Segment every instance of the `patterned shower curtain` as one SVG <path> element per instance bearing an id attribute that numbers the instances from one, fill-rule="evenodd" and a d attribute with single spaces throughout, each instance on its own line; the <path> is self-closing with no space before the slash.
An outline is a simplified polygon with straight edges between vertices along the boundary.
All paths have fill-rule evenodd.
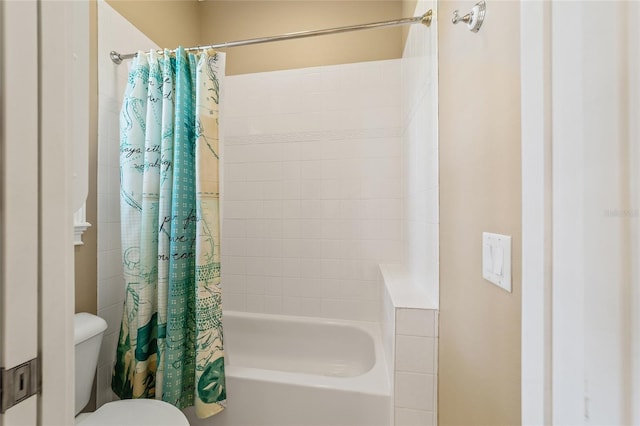
<path id="1" fill-rule="evenodd" d="M 111 387 L 120 398 L 157 398 L 181 408 L 195 405 L 197 417 L 204 418 L 223 410 L 226 404 L 224 365 L 220 271 L 218 118 L 221 84 L 224 74 L 225 54 L 210 51 L 194 55 L 179 48 L 174 56 L 165 50 L 164 54 L 139 52 L 131 66 L 121 111 L 120 128 L 120 144 L 122 257 L 126 290 L 125 303 Z"/>

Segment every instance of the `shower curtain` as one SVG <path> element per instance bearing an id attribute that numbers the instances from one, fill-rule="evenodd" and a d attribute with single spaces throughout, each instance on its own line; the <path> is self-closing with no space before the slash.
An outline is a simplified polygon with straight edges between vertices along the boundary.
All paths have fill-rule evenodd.
<path id="1" fill-rule="evenodd" d="M 120 117 L 120 145 L 122 258 L 126 290 L 124 309 L 111 388 L 121 398 L 157 398 L 181 408 L 195 405 L 197 417 L 204 418 L 223 410 L 226 404 L 220 272 L 218 119 L 221 83 L 224 75 L 225 55 L 212 51 L 189 55 L 180 47 L 174 56 L 165 50 L 164 54 L 139 52 L 131 65 Z"/>

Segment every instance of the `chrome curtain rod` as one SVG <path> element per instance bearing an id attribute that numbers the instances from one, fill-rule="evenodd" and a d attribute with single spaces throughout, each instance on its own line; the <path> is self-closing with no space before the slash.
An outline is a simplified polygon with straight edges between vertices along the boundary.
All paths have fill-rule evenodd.
<path id="1" fill-rule="evenodd" d="M 318 30 L 294 32 L 280 35 L 228 42 L 213 45 L 192 47 L 183 49 L 186 51 L 197 51 L 249 45 L 309 37 L 334 34 L 354 31 L 414 24 L 421 23 L 428 27 L 430 26 L 432 19 L 432 10 L 429 10 L 421 16 L 357 25 Z M 110 51 L 110 58 L 114 63 L 119 64 L 124 60 L 134 58 L 138 53 L 121 54 L 115 51 Z M 175 53 L 175 50 L 170 51 Z"/>

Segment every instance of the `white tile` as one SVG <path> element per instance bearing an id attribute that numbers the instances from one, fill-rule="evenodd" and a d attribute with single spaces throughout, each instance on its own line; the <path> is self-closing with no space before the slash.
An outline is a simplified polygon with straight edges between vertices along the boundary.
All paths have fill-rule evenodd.
<path id="1" fill-rule="evenodd" d="M 300 239 L 296 240 L 293 240 L 295 249 L 295 252 L 290 254 L 295 257 L 311 259 L 317 260 L 321 257 L 322 251 L 321 242 L 317 239 Z"/>
<path id="2" fill-rule="evenodd" d="M 246 278 L 246 293 L 250 295 L 265 295 L 265 281 L 263 275 L 247 275 Z"/>
<path id="3" fill-rule="evenodd" d="M 308 161 L 303 161 L 300 163 L 301 169 L 301 178 L 305 180 L 319 180 L 323 178 L 323 169 L 321 160 L 312 160 Z"/>
<path id="4" fill-rule="evenodd" d="M 264 255 L 268 257 L 282 257 L 283 240 L 279 238 L 266 238 L 262 240 L 262 246 Z"/>
<path id="5" fill-rule="evenodd" d="M 435 425 L 434 417 L 434 413 L 430 411 L 416 410 L 404 408 L 395 408 L 395 426 L 431 426 Z"/>
<path id="6" fill-rule="evenodd" d="M 239 275 L 227 274 L 222 268 L 222 285 L 225 293 L 246 293 L 246 281 L 247 277 L 244 275 Z"/>
<path id="7" fill-rule="evenodd" d="M 307 239 L 317 239 L 322 238 L 322 221 L 319 219 L 301 219 L 299 222 L 299 234 L 300 238 Z"/>
<path id="8" fill-rule="evenodd" d="M 340 217 L 344 219 L 359 219 L 363 218 L 364 206 L 364 201 L 356 199 L 346 199 L 340 201 Z"/>
<path id="9" fill-rule="evenodd" d="M 228 145 L 224 147 L 224 159 L 225 163 L 239 163 L 245 161 L 248 156 L 248 152 L 249 148 L 247 145 Z"/>
<path id="10" fill-rule="evenodd" d="M 260 218 L 262 213 L 262 201 L 242 201 L 226 200 L 223 206 L 223 214 L 225 218 L 232 219 L 241 219 Z"/>
<path id="11" fill-rule="evenodd" d="M 283 223 L 282 228 L 282 237 L 285 239 L 298 239 L 302 238 L 302 219 L 293 219 L 291 220 L 287 220 Z"/>
<path id="12" fill-rule="evenodd" d="M 299 162 L 302 157 L 302 144 L 297 141 L 292 141 L 291 143 L 287 143 L 285 148 L 283 149 L 281 161 L 286 162 Z M 299 178 L 299 175 L 296 177 Z"/>
<path id="13" fill-rule="evenodd" d="M 264 296 L 258 295 L 246 294 L 246 308 L 248 312 L 262 313 L 264 312 L 265 304 Z"/>
<path id="14" fill-rule="evenodd" d="M 122 304 L 124 300 L 125 290 L 124 278 L 120 275 L 113 277 L 98 281 L 98 309 L 102 309 L 119 303 Z"/>
<path id="15" fill-rule="evenodd" d="M 300 200 L 282 200 L 282 215 L 283 219 L 298 219 L 302 217 L 301 202 Z"/>
<path id="16" fill-rule="evenodd" d="M 318 179 L 313 180 L 304 180 L 300 181 L 300 198 L 304 200 L 312 200 L 319 199 L 323 197 L 324 181 Z"/>
<path id="17" fill-rule="evenodd" d="M 254 200 L 259 199 L 260 191 L 259 182 L 235 181 L 230 181 L 225 184 L 224 193 L 226 203 L 231 201 Z"/>
<path id="18" fill-rule="evenodd" d="M 282 277 L 278 276 L 269 276 L 263 278 L 263 282 L 264 294 L 268 296 L 282 296 Z"/>
<path id="19" fill-rule="evenodd" d="M 105 366 L 100 367 L 97 371 L 96 396 L 96 404 L 98 408 L 104 404 L 112 401 L 111 380 L 112 366 Z"/>
<path id="20" fill-rule="evenodd" d="M 246 260 L 244 257 L 236 256 L 224 256 L 223 254 L 221 261 L 221 268 L 224 274 L 235 275 L 244 275 L 246 272 Z"/>
<path id="21" fill-rule="evenodd" d="M 249 240 L 242 238 L 224 238 L 221 242 L 221 254 L 224 256 L 237 256 L 250 255 L 245 248 L 250 245 L 246 242 Z"/>
<path id="22" fill-rule="evenodd" d="M 283 297 L 283 303 L 282 314 L 290 315 L 314 316 L 318 317 L 322 315 L 321 300 L 314 298 L 290 297 Z"/>
<path id="23" fill-rule="evenodd" d="M 302 239 L 290 239 L 282 239 L 282 257 L 289 258 L 298 258 L 300 251 L 302 243 Z"/>
<path id="24" fill-rule="evenodd" d="M 393 158 L 370 158 L 363 161 L 362 168 L 362 176 L 364 179 L 383 178 L 400 178 L 401 171 L 400 167 L 401 165 L 399 159 Z"/>
<path id="25" fill-rule="evenodd" d="M 400 199 L 370 199 L 368 200 L 363 200 L 362 203 L 363 208 L 362 211 L 362 218 L 367 219 L 402 219 L 402 204 Z"/>
<path id="26" fill-rule="evenodd" d="M 395 383 L 395 406 L 405 408 L 418 409 L 430 411 L 434 409 L 433 405 L 434 397 L 434 376 L 429 374 L 410 373 L 402 372 L 397 372 Z"/>
<path id="27" fill-rule="evenodd" d="M 362 220 L 360 223 L 361 235 L 364 240 L 400 240 L 402 237 L 402 224 L 400 220 Z"/>
<path id="28" fill-rule="evenodd" d="M 363 184 L 361 178 L 355 179 L 349 179 L 341 180 L 340 186 L 338 194 L 340 199 L 357 199 L 364 198 L 363 193 Z"/>
<path id="29" fill-rule="evenodd" d="M 361 247 L 360 258 L 370 260 L 376 261 L 376 263 L 395 263 L 402 259 L 403 243 L 399 240 L 361 240 Z"/>
<path id="30" fill-rule="evenodd" d="M 377 287 L 366 281 L 352 280 L 344 280 L 327 279 L 322 280 L 323 298 L 363 300 L 377 300 L 378 295 L 376 294 Z"/>
<path id="31" fill-rule="evenodd" d="M 282 201 L 278 200 L 268 200 L 263 202 L 263 206 L 262 217 L 266 219 L 279 219 L 283 218 L 283 214 Z"/>
<path id="32" fill-rule="evenodd" d="M 246 272 L 247 276 L 251 275 L 264 276 L 281 276 L 283 263 L 281 258 L 255 257 L 248 258 L 246 260 Z"/>
<path id="33" fill-rule="evenodd" d="M 320 144 L 316 141 L 310 142 L 302 142 L 300 145 L 300 160 L 321 160 L 322 156 L 322 148 Z"/>
<path id="34" fill-rule="evenodd" d="M 379 265 L 378 261 L 365 260 L 360 260 L 358 263 L 359 270 L 357 272 L 356 278 L 359 279 L 372 281 L 377 279 L 379 274 L 378 264 Z"/>
<path id="35" fill-rule="evenodd" d="M 344 240 L 348 239 L 353 240 L 360 239 L 362 231 L 362 221 L 354 219 L 343 219 L 335 220 L 329 219 L 331 220 L 323 220 L 321 224 L 321 235 L 323 239 Z"/>
<path id="36" fill-rule="evenodd" d="M 300 180 L 284 180 L 282 183 L 282 198 L 285 200 L 297 200 L 301 199 L 302 192 L 301 187 L 302 184 Z"/>
<path id="37" fill-rule="evenodd" d="M 107 323 L 107 328 L 105 331 L 105 335 L 111 333 L 115 333 L 119 332 L 122 318 L 123 305 L 118 303 L 105 308 L 99 309 L 97 313 L 99 317 L 103 318 Z"/>
<path id="38" fill-rule="evenodd" d="M 98 367 L 105 366 L 111 367 L 115 361 L 116 351 L 118 341 L 119 333 L 115 332 L 116 333 L 112 333 L 104 335 L 103 338 L 98 361 Z"/>
<path id="39" fill-rule="evenodd" d="M 358 261 L 353 261 L 341 259 L 321 259 L 321 270 L 322 278 L 337 279 L 355 279 L 359 278 L 359 267 L 360 265 Z"/>
<path id="40" fill-rule="evenodd" d="M 282 181 L 263 181 L 262 184 L 262 198 L 265 200 L 281 200 L 283 195 L 282 185 Z"/>
<path id="41" fill-rule="evenodd" d="M 307 219 L 318 219 L 322 218 L 322 201 L 318 199 L 303 199 L 300 203 L 300 217 Z"/>
<path id="42" fill-rule="evenodd" d="M 121 250 L 117 249 L 112 250 L 108 250 L 102 253 L 100 258 L 98 260 L 98 278 L 101 280 L 110 278 L 122 275 Z"/>
<path id="43" fill-rule="evenodd" d="M 275 180 L 282 179 L 282 163 L 278 162 L 268 163 L 256 163 L 251 163 L 251 168 L 247 172 L 248 180 L 258 180 L 262 181 L 269 180 Z"/>
<path id="44" fill-rule="evenodd" d="M 341 193 L 343 182 L 342 180 L 334 179 L 325 179 L 320 182 L 319 194 L 314 194 L 319 198 L 325 200 L 338 199 L 342 198 Z"/>
<path id="45" fill-rule="evenodd" d="M 119 197 L 108 194 L 108 201 L 106 205 L 102 205 L 101 212 L 104 212 L 104 220 L 107 222 L 116 222 L 120 220 L 120 206 Z"/>
<path id="46" fill-rule="evenodd" d="M 397 334 L 416 336 L 435 337 L 435 329 L 434 310 L 421 309 L 401 308 L 396 310 L 396 326 Z"/>
<path id="47" fill-rule="evenodd" d="M 385 354 L 387 370 L 392 378 L 395 373 L 395 343 L 396 339 L 395 330 L 395 309 L 391 300 L 391 298 L 381 278 L 380 282 L 381 304 L 382 313 L 381 316 L 381 327 L 383 343 Z M 391 388 L 391 392 L 394 396 L 394 389 L 395 384 L 392 379 Z"/>
<path id="48" fill-rule="evenodd" d="M 271 314 L 282 314 L 282 296 L 270 296 L 266 295 L 268 296 L 264 296 L 264 312 Z"/>
<path id="49" fill-rule="evenodd" d="M 226 161 L 224 163 L 224 184 L 223 189 L 226 194 L 228 186 L 231 182 L 242 181 L 248 180 L 248 176 L 251 169 L 249 167 L 252 166 L 245 163 L 230 163 Z"/>
<path id="50" fill-rule="evenodd" d="M 247 311 L 246 294 L 224 293 L 223 296 L 223 304 L 224 310 L 237 311 Z"/>
<path id="51" fill-rule="evenodd" d="M 299 180 L 302 175 L 301 164 L 303 163 L 296 161 L 286 161 L 288 162 L 283 162 L 281 167 L 282 173 L 282 180 Z"/>
<path id="52" fill-rule="evenodd" d="M 302 279 L 298 277 L 282 277 L 282 292 L 283 296 L 292 297 L 298 297 L 302 296 L 301 287 Z"/>
<path id="53" fill-rule="evenodd" d="M 322 200 L 322 219 L 340 219 L 340 201 L 336 199 L 330 200 Z"/>
<path id="54" fill-rule="evenodd" d="M 259 221 L 258 224 L 259 233 L 255 234 L 256 237 L 265 238 L 276 238 L 278 239 L 283 238 L 283 227 L 284 221 L 281 219 L 264 219 L 266 220 Z M 247 232 L 249 236 L 249 231 L 247 231 Z"/>
<path id="55" fill-rule="evenodd" d="M 306 258 L 299 259 L 300 269 L 300 276 L 304 278 L 318 278 L 322 277 L 322 262 L 320 259 Z"/>
<path id="56" fill-rule="evenodd" d="M 435 373 L 434 366 L 434 343 L 435 339 L 431 337 L 422 337 L 399 335 L 396 338 L 396 370 L 399 371 L 421 373 L 427 373 L 431 374 Z"/>
<path id="57" fill-rule="evenodd" d="M 374 301 L 348 300 L 322 299 L 322 316 L 332 318 L 366 321 L 378 321 L 379 317 L 379 302 Z"/>
<path id="58" fill-rule="evenodd" d="M 321 251 L 321 257 L 324 259 L 357 259 L 361 258 L 362 251 L 361 250 L 361 242 L 355 239 L 350 240 L 338 239 L 324 239 L 320 241 Z"/>
<path id="59" fill-rule="evenodd" d="M 361 197 L 366 199 L 383 198 L 401 198 L 402 194 L 402 190 L 401 179 L 385 179 L 376 177 L 376 178 L 365 181 L 362 186 Z"/>
<path id="60" fill-rule="evenodd" d="M 282 258 L 282 268 L 281 275 L 283 278 L 283 280 L 287 278 L 299 278 L 301 275 L 301 264 L 299 258 Z"/>

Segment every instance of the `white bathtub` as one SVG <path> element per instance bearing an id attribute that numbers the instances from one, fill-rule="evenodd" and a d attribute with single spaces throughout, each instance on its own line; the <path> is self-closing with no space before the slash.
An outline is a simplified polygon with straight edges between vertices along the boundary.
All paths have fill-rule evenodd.
<path id="1" fill-rule="evenodd" d="M 192 426 L 330 426 L 390 426 L 391 401 L 389 383 L 378 324 L 370 323 L 224 311 L 224 334 L 227 365 L 226 369 L 228 406 L 225 411 L 209 419 L 201 420 L 196 418 L 191 409 L 186 411 Z"/>

